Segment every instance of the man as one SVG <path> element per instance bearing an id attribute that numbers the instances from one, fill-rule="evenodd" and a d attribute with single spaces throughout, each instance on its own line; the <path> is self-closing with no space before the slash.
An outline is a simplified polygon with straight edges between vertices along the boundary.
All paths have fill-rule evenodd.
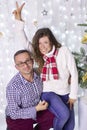
<path id="1" fill-rule="evenodd" d="M 34 72 L 33 65 L 33 61 L 31 53 L 27 50 L 18 50 L 14 55 L 14 60 L 16 69 L 19 71 L 11 80 L 8 84 L 7 86 L 6 93 L 7 100 L 6 115 L 7 128 L 10 130 L 44 130 L 48 130 L 52 127 L 54 115 L 47 110 L 48 106 L 48 103 L 45 101 L 40 102 L 40 97 L 43 89 L 41 80 L 39 76 Z M 36 123 L 38 124 L 36 125 L 32 125 Z M 32 127 L 35 126 L 34 128 Z"/>

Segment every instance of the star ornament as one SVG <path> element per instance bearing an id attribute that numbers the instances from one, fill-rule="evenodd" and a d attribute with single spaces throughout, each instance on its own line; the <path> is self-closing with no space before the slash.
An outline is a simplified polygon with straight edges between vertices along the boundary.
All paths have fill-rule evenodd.
<path id="1" fill-rule="evenodd" d="M 48 14 L 48 11 L 44 9 L 42 12 L 43 17 L 44 16 Z"/>

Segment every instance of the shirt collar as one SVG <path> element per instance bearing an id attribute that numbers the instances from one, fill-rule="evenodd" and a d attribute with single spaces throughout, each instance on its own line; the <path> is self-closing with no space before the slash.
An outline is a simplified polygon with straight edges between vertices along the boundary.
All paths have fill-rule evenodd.
<path id="1" fill-rule="evenodd" d="M 25 83 L 31 84 L 32 82 L 27 81 L 20 73 L 19 71 L 19 75 L 21 79 L 23 84 L 27 84 Z M 34 71 L 34 76 L 33 81 L 37 79 L 38 77 L 38 76 Z"/>

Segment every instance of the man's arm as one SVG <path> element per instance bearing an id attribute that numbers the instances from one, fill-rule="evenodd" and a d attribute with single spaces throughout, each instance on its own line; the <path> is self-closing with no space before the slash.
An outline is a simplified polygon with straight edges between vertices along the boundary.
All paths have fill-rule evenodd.
<path id="1" fill-rule="evenodd" d="M 8 115 L 13 119 L 21 119 L 19 118 L 24 119 L 30 119 L 28 118 L 36 119 L 36 113 L 39 111 L 46 110 L 48 106 L 48 103 L 45 101 L 40 102 L 36 105 L 35 106 L 33 105 L 32 107 L 32 103 L 30 107 L 26 106 L 26 107 L 22 105 L 22 101 L 21 97 L 20 93 L 21 94 L 19 90 L 18 89 L 18 85 L 16 84 L 17 85 L 13 84 L 9 84 L 6 91 L 6 94 L 8 106 L 7 108 L 6 115 Z M 29 102 L 29 99 L 25 99 L 28 100 Z"/>

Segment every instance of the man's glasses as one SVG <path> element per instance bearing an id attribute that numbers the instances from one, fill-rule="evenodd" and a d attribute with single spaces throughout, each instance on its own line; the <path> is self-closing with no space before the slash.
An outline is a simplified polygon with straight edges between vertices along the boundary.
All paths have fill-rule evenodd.
<path id="1" fill-rule="evenodd" d="M 29 59 L 24 62 L 21 62 L 17 64 L 15 64 L 19 67 L 24 67 L 26 63 L 26 65 L 28 65 L 32 63 L 32 59 Z"/>

